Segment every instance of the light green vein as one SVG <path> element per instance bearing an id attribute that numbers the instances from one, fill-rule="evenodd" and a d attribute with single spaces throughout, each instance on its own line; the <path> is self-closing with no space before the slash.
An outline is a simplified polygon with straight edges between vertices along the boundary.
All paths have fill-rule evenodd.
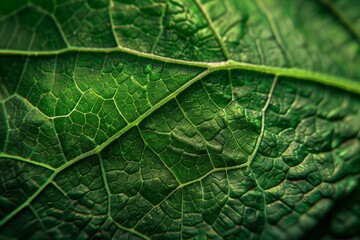
<path id="1" fill-rule="evenodd" d="M 123 226 L 118 223 L 113 219 L 111 217 L 111 219 L 115 225 L 116 226 L 121 229 L 125 231 L 130 232 L 130 233 L 138 236 L 144 239 L 149 240 L 151 239 L 147 236 L 133 229 L 128 228 Z"/>
<path id="2" fill-rule="evenodd" d="M 360 42 L 360 32 L 355 29 L 355 28 L 347 17 L 338 10 L 331 1 L 327 0 L 320 0 L 319 2 L 333 13 L 338 19 L 348 30 L 357 40 L 358 41 Z"/>
<path id="3" fill-rule="evenodd" d="M 165 14 L 168 2 L 167 4 L 167 2 L 162 6 L 162 10 L 160 18 L 160 22 L 159 27 L 160 27 L 160 31 L 157 37 L 151 50 L 151 53 L 154 53 L 155 50 L 158 45 L 159 42 L 162 35 L 163 35 L 164 29 L 164 22 Z"/>
<path id="4" fill-rule="evenodd" d="M 43 231 L 47 231 L 47 229 L 43 223 L 43 220 L 42 222 L 41 218 L 35 209 L 31 206 L 29 207 L 31 211 L 40 225 Z"/>
<path id="5" fill-rule="evenodd" d="M 21 211 L 26 207 L 42 192 L 53 180 L 56 177 L 57 173 L 58 172 L 54 172 L 46 182 L 33 194 L 24 202 L 20 205 L 14 210 L 7 215 L 2 219 L 0 221 L 0 227 L 2 227 L 4 225 Z"/>
<path id="6" fill-rule="evenodd" d="M 53 13 L 49 12 L 42 8 L 30 2 L 28 6 L 35 9 L 40 12 L 44 14 L 44 16 L 47 16 L 51 18 L 56 26 L 60 35 L 62 39 L 64 44 L 68 47 L 72 46 L 71 45 L 68 41 L 68 40 L 65 33 L 64 33 L 63 29 L 57 20 L 56 16 Z"/>
<path id="7" fill-rule="evenodd" d="M 338 88 L 351 92 L 358 94 L 360 94 L 360 81 L 355 80 L 343 77 L 337 76 L 316 72 L 308 71 L 296 68 L 285 68 L 273 67 L 262 65 L 257 65 L 237 62 L 235 61 L 228 61 L 221 64 L 210 64 L 213 65 L 212 71 L 221 69 L 225 70 L 234 69 L 238 69 L 259 72 L 274 75 L 280 77 L 286 77 L 288 81 L 293 79 L 288 79 L 290 78 L 314 82 Z"/>
<path id="8" fill-rule="evenodd" d="M 140 223 L 142 221 L 158 207 L 168 200 L 175 192 L 187 186 L 201 181 L 210 175 L 216 172 L 233 170 L 240 169 L 247 167 L 248 167 L 248 163 L 244 163 L 239 165 L 228 167 L 215 168 L 208 172 L 202 176 L 198 178 L 182 184 L 180 184 L 161 201 L 157 204 L 152 207 L 135 225 L 132 229 L 136 229 L 137 227 Z"/>
<path id="9" fill-rule="evenodd" d="M 179 102 L 177 98 L 175 98 L 175 100 L 180 110 L 185 118 L 189 123 L 195 130 L 199 135 L 203 141 L 205 149 L 209 158 L 211 164 L 214 170 L 215 167 L 214 162 L 214 161 L 209 150 L 207 141 L 198 128 L 190 119 L 187 115 L 183 108 Z"/>
<path id="10" fill-rule="evenodd" d="M 224 43 L 222 38 L 218 32 L 215 28 L 212 21 L 210 17 L 205 10 L 202 5 L 200 1 L 201 0 L 195 0 L 195 2 L 209 25 L 210 29 L 212 32 L 215 38 L 220 46 L 221 50 L 222 50 L 224 55 L 226 59 L 231 59 L 231 57 Z"/>
<path id="11" fill-rule="evenodd" d="M 177 178 L 177 176 L 174 172 L 166 163 L 158 153 L 148 144 L 143 135 L 141 130 L 138 125 L 137 128 L 137 129 L 140 135 L 141 139 L 145 145 L 145 147 L 149 149 L 152 153 L 156 155 L 165 168 L 169 171 L 179 184 L 182 182 Z"/>
<path id="12" fill-rule="evenodd" d="M 0 158 L 6 158 L 22 162 L 30 163 L 30 164 L 42 167 L 48 169 L 52 171 L 53 171 L 57 170 L 51 166 L 44 163 L 38 162 L 35 161 L 28 158 L 25 158 L 20 156 L 4 153 L 0 152 Z"/>
<path id="13" fill-rule="evenodd" d="M 240 62 L 231 60 L 219 62 L 203 62 L 189 61 L 170 58 L 137 51 L 128 48 L 121 47 L 117 48 L 109 48 L 105 49 L 99 48 L 70 48 L 57 51 L 43 51 L 43 52 L 11 50 L 1 50 L 0 55 L 6 54 L 13 55 L 42 56 L 54 55 L 71 52 L 103 53 L 122 52 L 145 58 L 171 63 L 197 67 L 207 68 L 211 72 L 219 70 L 225 70 L 236 69 L 252 71 L 263 73 L 271 74 L 279 76 L 292 78 L 319 83 L 338 88 L 358 94 L 360 94 L 360 80 L 312 71 L 295 68 L 286 68 L 262 65 Z"/>
<path id="14" fill-rule="evenodd" d="M 278 77 L 279 76 L 275 76 L 272 83 L 271 87 L 268 94 L 267 100 L 264 106 L 261 111 L 261 128 L 259 136 L 255 145 L 255 147 L 253 153 L 250 155 L 249 160 L 249 165 L 251 164 L 257 153 L 263 138 L 264 133 L 265 129 L 265 115 L 270 103 L 275 87 L 277 83 Z"/>
<path id="15" fill-rule="evenodd" d="M 6 107 L 4 103 L 0 101 L 0 110 L 2 111 L 0 117 L 3 117 L 5 120 L 7 115 L 8 115 Z M 9 131 L 6 131 L 2 137 L 4 142 L 6 143 L 3 146 L 2 150 L 5 151 L 7 148 L 9 137 Z M 9 121 L 5 121 L 5 123 L 3 127 L 5 127 L 5 129 L 10 129 Z M 2 115 L 4 116 L 1 116 Z"/>
<path id="16" fill-rule="evenodd" d="M 289 61 L 291 65 L 293 65 L 293 61 L 291 57 L 289 56 L 289 52 L 285 50 L 286 45 L 283 41 L 280 33 L 275 20 L 271 13 L 271 11 L 268 11 L 268 7 L 264 5 L 263 1 L 261 1 L 255 0 L 254 2 L 262 13 L 264 14 L 265 18 L 268 23 L 271 30 L 274 36 L 278 46 L 287 61 Z"/>
<path id="17" fill-rule="evenodd" d="M 273 95 L 278 79 L 278 76 L 275 76 L 268 94 L 267 100 L 264 106 L 261 111 L 261 128 L 259 136 L 256 143 L 255 148 L 252 154 L 250 155 L 248 163 L 248 168 L 253 179 L 256 184 L 260 190 L 261 190 L 263 199 L 264 211 L 265 225 L 267 221 L 266 206 L 266 200 L 265 191 L 258 182 L 252 170 L 251 164 L 255 158 L 259 150 L 261 143 L 262 142 L 265 130 L 265 118 L 266 112 L 270 104 L 271 99 Z M 262 239 L 264 231 L 263 232 L 262 230 L 260 239 Z"/>
<path id="18" fill-rule="evenodd" d="M 108 200 L 108 216 L 111 216 L 111 192 L 108 183 L 106 175 L 106 173 L 102 157 L 99 154 L 99 157 L 100 167 L 104 184 L 105 189 L 107 194 Z"/>
<path id="19" fill-rule="evenodd" d="M 49 56 L 58 55 L 66 53 L 82 52 L 89 53 L 112 53 L 116 52 L 121 53 L 126 53 L 141 57 L 165 62 L 181 64 L 191 66 L 197 66 L 201 67 L 206 66 L 208 62 L 200 62 L 184 60 L 176 59 L 139 51 L 124 47 L 120 46 L 119 47 L 107 48 L 77 47 L 73 47 L 65 48 L 57 50 L 42 51 L 22 50 L 14 50 L 0 49 L 0 55 L 12 55 L 35 56 Z"/>
<path id="20" fill-rule="evenodd" d="M 180 232 L 180 239 L 182 240 L 183 238 L 183 232 L 184 226 L 183 228 L 184 216 L 184 192 L 182 189 L 181 194 L 181 217 Z"/>
<path id="21" fill-rule="evenodd" d="M 115 31 L 114 25 L 115 26 L 113 18 L 112 9 L 114 6 L 114 2 L 111 0 L 109 2 L 109 10 L 108 8 L 109 14 L 111 29 L 111 31 L 112 33 L 117 46 L 121 46 L 120 45 L 116 32 Z"/>

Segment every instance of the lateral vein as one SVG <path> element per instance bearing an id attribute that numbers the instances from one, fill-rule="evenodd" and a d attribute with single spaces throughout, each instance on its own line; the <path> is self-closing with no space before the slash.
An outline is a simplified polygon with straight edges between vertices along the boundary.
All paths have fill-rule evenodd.
<path id="1" fill-rule="evenodd" d="M 7 215 L 2 219 L 0 221 L 0 227 L 2 227 L 4 225 L 22 210 L 26 207 L 44 190 L 53 180 L 57 174 L 57 172 L 54 172 L 48 180 L 33 194 L 24 202 L 20 205 L 14 210 Z"/>
<path id="2" fill-rule="evenodd" d="M 325 7 L 331 11 L 338 19 L 340 23 L 344 25 L 351 34 L 356 38 L 359 43 L 360 41 L 360 33 L 352 24 L 348 18 L 337 9 L 331 1 L 327 0 L 320 0 L 319 3 L 320 3 Z"/>
<path id="3" fill-rule="evenodd" d="M 50 170 L 53 171 L 57 170 L 53 167 L 47 164 L 39 162 L 34 161 L 28 158 L 26 158 L 19 156 L 5 153 L 1 152 L 0 153 L 0 158 L 6 158 L 23 162 L 29 163 L 33 165 L 39 166 Z"/>
<path id="4" fill-rule="evenodd" d="M 199 0 L 197 0 L 195 1 L 198 7 L 202 13 L 209 25 L 210 29 L 212 32 L 217 41 L 220 46 L 221 50 L 222 50 L 224 55 L 226 59 L 231 59 L 231 57 L 223 41 L 223 40 L 218 32 L 215 28 L 213 24 L 213 22 L 210 17 L 204 9 L 202 5 Z"/>

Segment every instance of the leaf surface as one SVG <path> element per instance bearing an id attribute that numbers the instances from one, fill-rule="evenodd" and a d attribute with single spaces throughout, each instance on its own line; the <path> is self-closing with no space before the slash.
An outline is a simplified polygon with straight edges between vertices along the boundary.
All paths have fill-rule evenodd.
<path id="1" fill-rule="evenodd" d="M 263 239 L 340 238 L 357 236 L 360 219 L 358 202 L 360 163 L 360 64 L 359 3 L 347 1 L 199 1 L 131 1 L 125 0 L 99 1 L 0 1 L 0 237 L 6 239 L 111 239 Z"/>

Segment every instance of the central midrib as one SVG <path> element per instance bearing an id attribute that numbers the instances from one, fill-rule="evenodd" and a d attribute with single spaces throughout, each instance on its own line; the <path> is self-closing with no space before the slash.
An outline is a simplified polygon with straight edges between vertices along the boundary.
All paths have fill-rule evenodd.
<path id="1" fill-rule="evenodd" d="M 74 52 L 95 53 L 102 53 L 106 54 L 116 52 L 132 54 L 133 55 L 144 58 L 161 61 L 168 63 L 179 64 L 188 66 L 199 67 L 207 69 L 211 72 L 219 70 L 244 70 L 253 71 L 261 73 L 271 74 L 280 77 L 286 77 L 319 83 L 345 90 L 360 95 L 360 82 L 355 79 L 328 74 L 324 73 L 296 68 L 287 68 L 264 65 L 259 65 L 248 63 L 231 60 L 216 62 L 204 62 L 194 61 L 175 59 L 143 52 L 123 47 L 105 48 L 91 48 L 72 47 L 63 49 L 51 51 L 36 51 L 14 50 L 0 50 L 0 55 L 10 55 L 33 56 L 48 56 Z"/>

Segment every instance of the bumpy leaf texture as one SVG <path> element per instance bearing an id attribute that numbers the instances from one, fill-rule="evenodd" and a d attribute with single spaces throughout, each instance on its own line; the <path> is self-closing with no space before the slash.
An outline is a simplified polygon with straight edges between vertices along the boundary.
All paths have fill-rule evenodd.
<path id="1" fill-rule="evenodd" d="M 0 239 L 194 239 L 311 239 L 356 238 L 360 233 L 360 96 L 360 1 L 342 0 L 304 0 L 300 1 L 278 0 L 15 0 L 0 0 Z"/>

